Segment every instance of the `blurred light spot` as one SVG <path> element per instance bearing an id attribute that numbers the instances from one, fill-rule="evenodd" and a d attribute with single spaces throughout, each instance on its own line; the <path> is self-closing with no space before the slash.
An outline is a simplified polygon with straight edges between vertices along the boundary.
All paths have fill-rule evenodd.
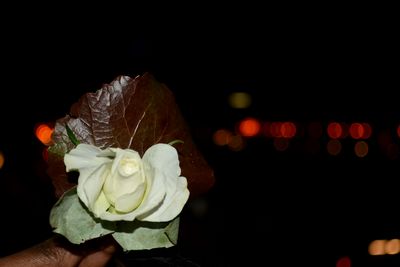
<path id="1" fill-rule="evenodd" d="M 52 137 L 53 129 L 51 128 L 46 124 L 40 124 L 40 125 L 36 127 L 35 132 L 36 137 L 45 145 L 50 145 L 52 142 L 51 135 Z"/>
<path id="2" fill-rule="evenodd" d="M 362 136 L 363 139 L 367 139 L 370 138 L 370 137 L 372 133 L 372 128 L 369 123 L 362 123 L 363 128 L 364 132 Z"/>
<path id="3" fill-rule="evenodd" d="M 285 151 L 289 146 L 289 140 L 285 138 L 275 138 L 273 142 L 273 144 L 276 150 L 279 151 Z"/>
<path id="4" fill-rule="evenodd" d="M 229 103 L 231 107 L 241 109 L 249 107 L 251 104 L 251 97 L 248 93 L 244 92 L 235 92 L 229 95 Z"/>
<path id="5" fill-rule="evenodd" d="M 4 154 L 0 151 L 0 169 L 3 167 L 5 160 Z"/>
<path id="6" fill-rule="evenodd" d="M 369 149 L 368 144 L 364 141 L 358 141 L 355 145 L 355 146 L 354 150 L 356 155 L 359 157 L 365 157 L 368 153 Z"/>
<path id="7" fill-rule="evenodd" d="M 253 118 L 246 118 L 241 121 L 239 125 L 239 131 L 242 136 L 251 137 L 256 136 L 260 131 L 261 126 L 259 121 Z"/>
<path id="8" fill-rule="evenodd" d="M 385 253 L 388 254 L 392 255 L 397 254 L 400 252 L 400 244 L 398 239 L 392 239 L 387 241 L 386 240 L 384 251 L 385 249 Z"/>
<path id="9" fill-rule="evenodd" d="M 384 255 L 385 253 L 385 245 L 386 241 L 384 240 L 375 240 L 371 242 L 368 247 L 368 252 L 369 254 L 374 256 L 379 255 Z"/>
<path id="10" fill-rule="evenodd" d="M 346 257 L 342 257 L 337 261 L 336 266 L 337 267 L 351 267 L 351 261 L 349 257 L 345 256 Z"/>
<path id="11" fill-rule="evenodd" d="M 230 140 L 229 144 L 228 142 L 228 146 L 231 150 L 235 151 L 239 151 L 243 149 L 245 145 L 244 141 L 241 135 L 234 135 Z"/>
<path id="12" fill-rule="evenodd" d="M 400 136 L 400 124 L 397 128 L 397 134 L 399 138 Z"/>
<path id="13" fill-rule="evenodd" d="M 342 149 L 342 145 L 340 141 L 336 139 L 331 139 L 333 140 L 328 141 L 327 146 L 327 150 L 330 155 L 334 155 L 334 156 L 338 155 L 341 151 Z"/>
<path id="14" fill-rule="evenodd" d="M 359 139 L 363 137 L 365 132 L 363 124 L 359 123 L 352 123 L 350 126 L 349 132 L 351 137 L 354 139 Z"/>
<path id="15" fill-rule="evenodd" d="M 232 133 L 229 131 L 224 129 L 220 129 L 215 132 L 213 136 L 213 140 L 216 145 L 222 146 L 227 145 L 230 141 L 232 137 Z"/>
<path id="16" fill-rule="evenodd" d="M 313 122 L 308 125 L 308 133 L 310 137 L 315 138 L 320 138 L 322 136 L 323 132 L 323 128 L 321 123 L 319 122 Z"/>
<path id="17" fill-rule="evenodd" d="M 280 122 L 273 122 L 272 124 L 271 122 L 270 129 L 270 133 L 272 137 L 282 137 L 281 127 L 282 123 Z"/>
<path id="18" fill-rule="evenodd" d="M 336 122 L 332 122 L 334 123 L 329 123 L 328 127 L 327 128 L 327 132 L 329 137 L 333 139 L 337 139 L 342 137 L 343 131 L 341 124 Z"/>
<path id="19" fill-rule="evenodd" d="M 296 125 L 292 122 L 285 122 L 283 123 L 282 123 L 280 128 L 281 136 L 285 138 L 293 138 L 296 134 Z"/>

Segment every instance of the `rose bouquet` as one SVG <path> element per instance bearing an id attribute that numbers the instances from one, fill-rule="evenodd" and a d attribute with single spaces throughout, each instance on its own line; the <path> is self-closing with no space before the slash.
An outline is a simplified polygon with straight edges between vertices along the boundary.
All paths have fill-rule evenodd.
<path id="1" fill-rule="evenodd" d="M 70 114 L 56 121 L 53 137 L 54 144 L 49 148 L 49 165 L 48 172 L 52 179 L 56 194 L 60 198 L 50 212 L 50 222 L 55 232 L 65 236 L 71 243 L 78 244 L 110 234 L 125 251 L 170 247 L 177 243 L 179 224 L 179 215 L 188 199 L 205 192 L 213 185 L 214 179 L 212 171 L 192 141 L 189 130 L 181 114 L 171 91 L 163 84 L 156 81 L 152 75 L 146 73 L 133 79 L 126 76 L 120 76 L 94 93 L 86 93 L 71 107 Z M 78 180 L 74 181 L 72 175 L 73 171 L 79 172 Z"/>

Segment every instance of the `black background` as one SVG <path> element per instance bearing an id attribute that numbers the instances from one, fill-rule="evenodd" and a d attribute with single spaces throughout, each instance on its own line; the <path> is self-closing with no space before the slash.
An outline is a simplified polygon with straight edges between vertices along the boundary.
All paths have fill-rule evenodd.
<path id="1" fill-rule="evenodd" d="M 33 129 L 37 122 L 53 122 L 67 113 L 71 105 L 84 93 L 95 90 L 122 74 L 132 76 L 148 71 L 172 90 L 190 126 L 196 142 L 215 171 L 217 182 L 211 191 L 186 207 L 181 234 L 182 248 L 185 254 L 206 266 L 229 266 L 240 261 L 253 263 L 278 261 L 282 267 L 294 263 L 307 265 L 332 266 L 341 256 L 350 256 L 355 266 L 373 266 L 375 260 L 367 255 L 368 242 L 377 238 L 399 238 L 400 222 L 397 212 L 398 159 L 390 160 L 379 149 L 377 138 L 379 132 L 388 131 L 398 143 L 395 131 L 399 121 L 399 107 L 397 98 L 399 53 L 396 28 L 391 16 L 377 11 L 365 12 L 357 8 L 347 12 L 329 12 L 325 9 L 315 12 L 297 12 L 294 7 L 289 14 L 282 8 L 278 16 L 270 9 L 247 13 L 214 12 L 212 22 L 207 14 L 198 12 L 194 24 L 188 22 L 192 12 L 170 24 L 173 16 L 159 17 L 151 12 L 156 29 L 144 27 L 148 22 L 140 24 L 124 21 L 123 28 L 110 25 L 102 12 L 94 23 L 70 25 L 68 20 L 53 26 L 56 16 L 43 20 L 25 22 L 20 27 L 4 30 L 2 40 L 2 74 L 0 98 L 0 149 L 6 157 L 6 163 L 0 171 L 3 192 L 0 199 L 3 204 L 1 254 L 5 255 L 34 244 L 49 236 L 48 213 L 54 200 L 41 155 L 42 145 L 35 139 Z M 368 121 L 374 128 L 369 156 L 360 160 L 354 156 L 350 139 L 344 143 L 345 150 L 340 157 L 329 156 L 323 149 L 314 155 L 302 148 L 306 140 L 300 137 L 292 141 L 301 148 L 281 153 L 275 152 L 270 140 L 260 137 L 248 140 L 246 148 L 238 153 L 212 143 L 212 133 L 219 128 L 234 129 L 236 121 L 247 116 L 252 116 L 264 120 L 293 120 L 300 124 L 317 121 L 326 126 L 329 121 Z M 243 90 L 253 95 L 253 104 L 248 110 L 232 110 L 226 101 L 230 92 Z M 197 216 L 192 207 L 206 204 L 208 208 L 205 216 Z M 398 260 L 397 255 L 376 261 L 379 266 Z M 320 142 L 323 147 L 328 138 L 323 136 Z"/>

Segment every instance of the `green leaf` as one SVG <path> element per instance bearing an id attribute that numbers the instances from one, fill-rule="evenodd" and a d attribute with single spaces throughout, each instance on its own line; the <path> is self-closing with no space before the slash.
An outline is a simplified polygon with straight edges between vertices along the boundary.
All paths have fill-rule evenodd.
<path id="1" fill-rule="evenodd" d="M 76 190 L 76 186 L 65 193 L 57 202 L 53 207 L 50 213 L 50 223 L 56 233 L 60 234 L 67 238 L 71 243 L 78 244 L 82 243 L 88 240 L 103 236 L 114 232 L 116 228 L 116 222 L 102 221 L 94 217 L 93 216 L 79 199 Z"/>
<path id="2" fill-rule="evenodd" d="M 184 141 L 177 139 L 175 140 L 174 140 L 168 143 L 168 144 L 172 146 L 177 143 L 182 143 L 183 145 Z"/>
<path id="3" fill-rule="evenodd" d="M 80 143 L 79 140 L 78 140 L 73 132 L 67 124 L 65 124 L 66 129 L 68 137 L 69 137 L 72 143 L 76 146 Z"/>
<path id="4" fill-rule="evenodd" d="M 120 244 L 125 251 L 132 250 L 140 250 L 147 249 L 160 248 L 164 247 L 167 248 L 176 245 L 177 243 L 179 227 L 179 216 L 173 220 L 169 222 L 158 223 L 152 222 L 140 222 L 142 221 L 124 222 L 122 221 L 117 224 L 118 231 L 114 232 L 112 235 L 116 241 Z"/>

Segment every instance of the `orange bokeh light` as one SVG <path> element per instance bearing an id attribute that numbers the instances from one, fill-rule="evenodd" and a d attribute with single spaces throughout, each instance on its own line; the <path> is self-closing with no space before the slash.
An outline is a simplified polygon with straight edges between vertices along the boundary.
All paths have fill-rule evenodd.
<path id="1" fill-rule="evenodd" d="M 228 144 L 232 138 L 232 134 L 230 131 L 223 129 L 219 129 L 214 133 L 213 138 L 214 143 L 220 146 L 223 146 Z"/>
<path id="2" fill-rule="evenodd" d="M 385 253 L 385 245 L 386 241 L 384 240 L 374 240 L 369 244 L 368 249 L 369 254 L 374 256 L 379 255 L 384 255 Z"/>
<path id="3" fill-rule="evenodd" d="M 40 124 L 40 125 L 36 127 L 35 132 L 36 137 L 45 145 L 51 145 L 52 143 L 52 139 L 51 137 L 54 130 L 55 129 L 50 128 L 47 124 Z"/>
<path id="4" fill-rule="evenodd" d="M 391 255 L 398 254 L 400 251 L 400 243 L 399 239 L 391 239 L 386 242 L 384 249 L 385 249 L 385 253 Z"/>
<path id="5" fill-rule="evenodd" d="M 251 118 L 245 118 L 247 119 L 243 119 L 239 124 L 239 131 L 242 136 L 248 137 L 252 137 L 257 135 L 260 131 L 261 126 L 259 121 L 257 119 Z"/>
<path id="6" fill-rule="evenodd" d="M 343 133 L 343 129 L 340 123 L 336 122 L 332 122 L 331 124 L 330 122 L 327 128 L 327 132 L 330 138 L 335 139 L 341 138 Z"/>

